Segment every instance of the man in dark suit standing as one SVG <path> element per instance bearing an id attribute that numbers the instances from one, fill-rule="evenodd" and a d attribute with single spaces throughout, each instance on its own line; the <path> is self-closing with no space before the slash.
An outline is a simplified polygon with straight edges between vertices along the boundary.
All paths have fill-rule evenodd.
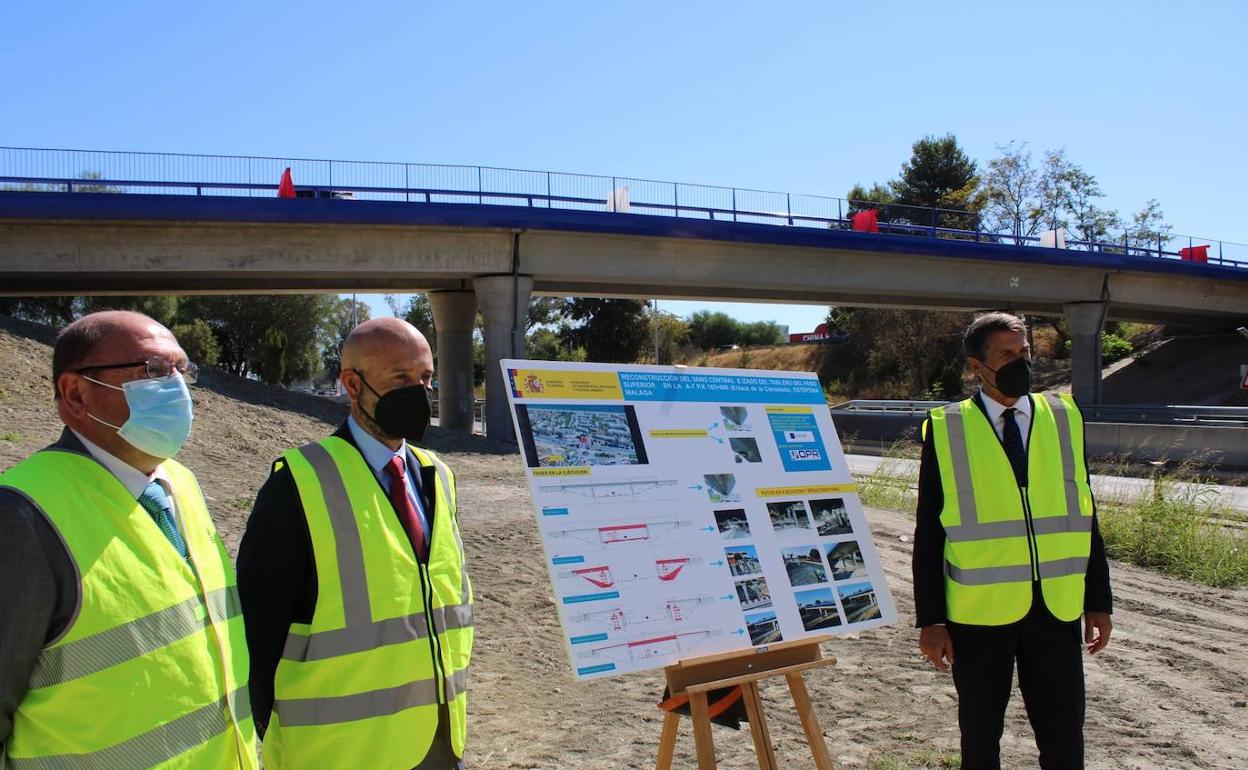
<path id="1" fill-rule="evenodd" d="M 1107 560 L 1098 528 L 1084 449 L 1083 421 L 1074 400 L 1068 395 L 1030 395 L 1031 354 L 1023 321 L 1005 313 L 990 313 L 972 322 L 963 339 L 968 364 L 983 386 L 972 398 L 934 410 L 924 425 L 913 568 L 920 651 L 941 671 L 952 665 L 959 702 L 963 770 L 999 770 L 999 745 L 1017 661 L 1019 684 L 1045 770 L 1076 770 L 1083 767 L 1084 684 L 1079 619 L 1083 617 L 1086 651 L 1095 655 L 1109 642 L 1112 605 Z"/>
<path id="2" fill-rule="evenodd" d="M 473 637 L 472 599 L 457 522 L 454 474 L 434 453 L 418 446 L 429 420 L 433 356 L 424 335 L 399 318 L 366 321 L 350 333 L 342 349 L 340 382 L 351 402 L 350 416 L 329 438 L 283 453 L 258 495 L 239 552 L 238 573 L 249 648 L 253 657 L 252 702 L 266 767 L 276 770 L 366 766 L 383 770 L 449 770 L 462 767 L 466 729 L 466 678 Z"/>

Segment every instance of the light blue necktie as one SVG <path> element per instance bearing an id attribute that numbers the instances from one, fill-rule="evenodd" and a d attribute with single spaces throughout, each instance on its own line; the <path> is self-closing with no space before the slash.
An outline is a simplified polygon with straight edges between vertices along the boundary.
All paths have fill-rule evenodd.
<path id="1" fill-rule="evenodd" d="M 187 558 L 188 552 L 184 541 L 175 523 L 171 505 L 163 486 L 158 481 L 153 481 L 147 485 L 138 499 L 141 506 L 150 514 L 157 525 L 176 550 L 183 558 Z"/>

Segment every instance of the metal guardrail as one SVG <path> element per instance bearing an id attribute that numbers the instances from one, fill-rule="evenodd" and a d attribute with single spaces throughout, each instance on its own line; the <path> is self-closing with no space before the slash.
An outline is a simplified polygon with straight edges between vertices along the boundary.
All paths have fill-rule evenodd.
<path id="1" fill-rule="evenodd" d="M 1099 405 L 1080 408 L 1086 422 L 1154 424 L 1187 424 L 1214 427 L 1239 427 L 1248 428 L 1248 407 L 1197 406 L 1189 405 Z M 832 413 L 873 414 L 883 414 L 913 416 L 925 415 L 930 410 L 951 402 L 937 401 L 873 400 L 854 400 L 831 406 Z M 1248 443 L 1248 432 L 1244 439 Z"/>
<path id="2" fill-rule="evenodd" d="M 1239 427 L 1248 428 L 1248 407 L 1189 406 L 1185 405 L 1101 405 L 1082 409 L 1086 421 L 1161 424 L 1187 424 L 1207 426 Z M 1248 443 L 1248 432 L 1243 439 Z"/>
<path id="3" fill-rule="evenodd" d="M 839 411 L 865 413 L 918 414 L 926 415 L 931 409 L 951 403 L 946 401 L 898 400 L 853 400 L 831 406 L 833 412 Z"/>
<path id="4" fill-rule="evenodd" d="M 950 238 L 1027 246 L 1040 244 L 1039 236 L 1018 236 L 986 229 L 979 215 L 968 211 L 865 202 L 833 197 L 670 182 L 618 176 L 587 175 L 490 167 L 241 156 L 143 153 L 0 147 L 0 190 L 142 193 L 258 197 L 273 197 L 284 169 L 291 168 L 297 188 L 325 198 L 344 193 L 361 200 L 520 206 L 591 211 L 615 210 L 633 213 L 761 224 L 852 230 L 850 218 L 858 209 L 879 208 L 881 233 Z M 1125 233 L 1111 241 L 1066 240 L 1067 249 L 1129 256 L 1179 260 L 1180 248 L 1209 245 L 1208 263 L 1248 269 L 1248 244 L 1167 233 L 1146 243 Z"/>

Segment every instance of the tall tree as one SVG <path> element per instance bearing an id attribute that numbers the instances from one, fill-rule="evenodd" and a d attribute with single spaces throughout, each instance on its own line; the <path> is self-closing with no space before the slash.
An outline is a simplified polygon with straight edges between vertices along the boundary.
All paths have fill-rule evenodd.
<path id="1" fill-rule="evenodd" d="M 988 224 L 993 231 L 1007 233 L 1015 238 L 1017 244 L 1021 245 L 1022 238 L 1035 235 L 1040 229 L 1044 218 L 1044 208 L 1041 196 L 1041 172 L 1033 165 L 1031 154 L 1026 148 L 1026 142 L 1018 146 L 1012 141 L 1004 145 L 997 145 L 1000 155 L 988 161 L 988 170 L 984 183 Z"/>
<path id="2" fill-rule="evenodd" d="M 690 343 L 701 350 L 711 350 L 720 346 L 739 343 L 740 323 L 724 312 L 702 310 L 691 314 L 688 322 Z"/>
<path id="3" fill-rule="evenodd" d="M 196 319 L 190 323 L 172 325 L 171 330 L 189 359 L 202 367 L 212 367 L 217 364 L 220 354 L 220 346 L 210 326 L 203 319 Z"/>
<path id="4" fill-rule="evenodd" d="M 406 307 L 401 314 L 396 314 L 421 331 L 428 341 L 432 351 L 436 354 L 437 348 L 436 331 L 430 301 L 427 294 L 419 293 L 411 297 Z"/>
<path id="5" fill-rule="evenodd" d="M 322 370 L 325 375 L 331 378 L 335 377 L 340 370 L 342 345 L 355 326 L 370 319 L 371 312 L 369 306 L 362 301 L 344 298 L 333 298 L 326 321 L 327 343 L 322 352 Z"/>
<path id="6" fill-rule="evenodd" d="M 636 300 L 575 297 L 565 301 L 565 314 L 571 323 L 560 332 L 563 340 L 575 347 L 584 347 L 589 360 L 596 362 L 634 363 L 646 345 L 650 330 L 645 313 L 647 302 Z"/>
<path id="7" fill-rule="evenodd" d="M 963 229 L 974 229 L 976 225 L 976 213 L 983 207 L 985 200 L 975 164 L 959 146 L 954 135 L 948 134 L 942 137 L 926 136 L 912 144 L 912 157 L 902 165 L 899 178 L 890 184 L 896 201 L 890 208 L 904 207 L 894 217 L 904 217 L 917 225 L 928 225 L 934 221 L 940 227 Z M 936 216 L 922 208 L 951 209 Z M 952 213 L 969 210 L 972 214 Z"/>
<path id="8" fill-rule="evenodd" d="M 1169 240 L 1172 226 L 1166 222 L 1159 202 L 1155 199 L 1149 199 L 1143 208 L 1132 216 L 1132 220 L 1126 230 L 1126 244 L 1128 248 L 1145 249 L 1153 249 L 1164 248 L 1165 243 Z"/>
<path id="9" fill-rule="evenodd" d="M 866 398 L 925 398 L 952 399 L 961 395 L 963 362 L 961 335 L 972 316 L 962 313 L 866 308 L 833 308 L 828 323 L 850 334 L 846 343 L 824 347 L 819 377 L 826 384 L 836 383 L 835 389 Z"/>

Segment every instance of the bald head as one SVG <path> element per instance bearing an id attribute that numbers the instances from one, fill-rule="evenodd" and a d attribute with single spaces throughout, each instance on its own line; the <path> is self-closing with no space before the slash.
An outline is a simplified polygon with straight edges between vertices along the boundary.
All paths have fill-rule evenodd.
<path id="1" fill-rule="evenodd" d="M 376 437 L 395 446 L 400 439 L 385 433 L 373 418 L 379 398 L 389 391 L 419 385 L 430 386 L 435 371 L 431 347 L 421 332 L 403 319 L 388 317 L 370 320 L 359 325 L 349 334 L 342 347 L 340 381 L 352 404 L 352 414 L 363 427 Z"/>
<path id="2" fill-rule="evenodd" d="M 379 363 L 396 363 L 405 359 L 427 357 L 432 360 L 431 349 L 424 335 L 412 325 L 400 318 L 386 317 L 366 321 L 351 331 L 344 342 L 341 354 L 341 365 L 343 370 L 358 369 L 368 372 L 372 365 Z"/>

